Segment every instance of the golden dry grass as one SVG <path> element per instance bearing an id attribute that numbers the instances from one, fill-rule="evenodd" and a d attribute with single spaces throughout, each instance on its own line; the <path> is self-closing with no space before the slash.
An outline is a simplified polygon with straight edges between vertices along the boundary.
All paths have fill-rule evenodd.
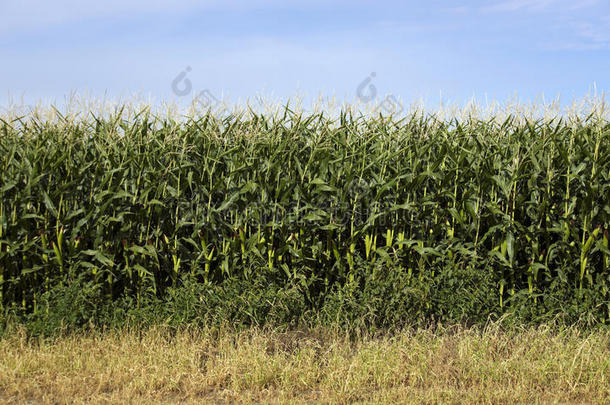
<path id="1" fill-rule="evenodd" d="M 173 334 L 162 327 L 142 332 L 108 332 L 65 337 L 54 340 L 30 342 L 21 332 L 0 340 L 0 403 L 213 403 L 465 403 L 607 403 L 610 396 L 610 330 L 583 333 L 575 329 L 559 332 L 544 328 L 507 332 L 492 328 L 482 331 L 457 329 L 432 332 L 427 330 L 403 332 L 392 336 L 351 338 L 326 330 L 284 332 L 255 330 L 238 332 L 230 331 L 184 330 Z"/>

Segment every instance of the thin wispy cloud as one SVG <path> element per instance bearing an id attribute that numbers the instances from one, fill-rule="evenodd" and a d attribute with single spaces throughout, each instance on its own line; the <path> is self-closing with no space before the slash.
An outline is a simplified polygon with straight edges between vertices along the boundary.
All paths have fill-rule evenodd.
<path id="1" fill-rule="evenodd" d="M 481 8 L 482 11 L 487 12 L 515 12 L 519 11 L 536 12 L 554 12 L 571 11 L 591 7 L 599 3 L 599 0 L 583 0 L 579 1 L 563 0 L 504 0 L 490 5 L 486 5 Z"/>
<path id="2" fill-rule="evenodd" d="M 606 44 L 607 45 L 610 41 L 610 29 L 607 27 L 610 27 L 610 17 L 605 17 L 600 19 L 599 23 L 595 23 L 584 21 L 577 21 L 573 23 L 574 28 L 578 31 L 578 35 L 600 45 Z"/>
<path id="3" fill-rule="evenodd" d="M 573 38 L 567 40 L 562 42 L 557 42 L 549 44 L 549 49 L 560 50 L 586 51 L 603 50 L 610 50 L 610 17 L 606 16 L 602 16 L 594 22 L 575 19 L 566 19 L 565 25 L 574 34 Z"/>
<path id="4" fill-rule="evenodd" d="M 538 11 L 543 10 L 548 7 L 559 2 L 556 0 L 508 0 L 493 4 L 489 6 L 485 6 L 481 9 L 484 11 L 491 12 L 506 12 L 522 10 L 531 11 Z"/>
<path id="5" fill-rule="evenodd" d="M 186 70 L 194 90 L 210 89 L 215 95 L 230 94 L 232 98 L 246 99 L 266 89 L 281 97 L 289 97 L 297 91 L 354 96 L 359 84 L 374 71 L 373 83 L 380 93 L 391 93 L 407 101 L 442 96 L 458 101 L 470 99 L 473 94 L 502 98 L 517 94 L 525 98 L 563 93 L 585 95 L 594 81 L 602 90 L 610 90 L 610 18 L 610 3 L 606 0 L 433 0 L 429 2 L 386 0 L 374 2 L 363 0 L 176 0 L 172 2 L 157 0 L 108 0 L 101 2 L 82 0 L 0 0 L 0 53 L 4 56 L 0 72 L 0 104 L 8 94 L 25 95 L 26 99 L 61 99 L 73 90 L 91 90 L 91 94 L 117 94 L 139 92 L 160 100 L 172 97 L 171 81 L 181 72 Z"/>
<path id="6" fill-rule="evenodd" d="M 583 0 L 579 1 L 563 0 L 504 0 L 489 4 L 482 4 L 478 10 L 484 15 L 491 16 L 498 15 L 494 18 L 503 18 L 504 23 L 522 27 L 537 34 L 531 44 L 541 49 L 557 51 L 561 50 L 572 51 L 605 50 L 610 48 L 610 26 L 608 22 L 610 13 L 610 7 L 599 0 Z"/>
<path id="7" fill-rule="evenodd" d="M 106 0 L 102 1 L 70 0 L 43 1 L 38 0 L 1 0 L 0 5 L 0 14 L 2 18 L 0 25 L 0 32 L 23 31 L 31 29 L 39 29 L 49 25 L 65 24 L 90 19 L 111 19 L 116 18 L 127 19 L 144 15 L 157 14 L 177 15 L 175 14 L 189 15 L 204 11 L 221 10 L 239 12 L 266 9 L 270 10 L 295 9 L 309 9 L 323 7 L 328 3 L 323 0 L 301 0 L 288 2 L 281 0 L 175 0 L 171 1 L 159 0 Z M 341 0 L 334 3 L 349 5 L 348 0 Z M 365 0 L 355 0 L 352 4 L 361 3 Z"/>

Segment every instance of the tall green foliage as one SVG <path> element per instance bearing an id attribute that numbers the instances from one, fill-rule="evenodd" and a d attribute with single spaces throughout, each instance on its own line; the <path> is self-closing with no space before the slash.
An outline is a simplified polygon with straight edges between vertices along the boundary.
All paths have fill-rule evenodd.
<path id="1" fill-rule="evenodd" d="M 51 289 L 77 279 L 95 288 L 101 300 L 132 299 L 136 307 L 150 297 L 162 297 L 188 280 L 207 290 L 233 279 L 298 288 L 308 310 L 317 311 L 338 304 L 337 297 L 361 298 L 360 304 L 385 302 L 375 313 L 376 323 L 387 324 L 411 310 L 423 316 L 480 318 L 509 311 L 559 313 L 571 310 L 605 323 L 610 317 L 610 253 L 607 242 L 610 225 L 610 125 L 604 120 L 563 121 L 559 120 L 440 120 L 415 114 L 402 120 L 357 117 L 347 112 L 332 120 L 322 114 L 300 115 L 287 110 L 282 118 L 253 114 L 220 119 L 209 115 L 179 122 L 144 114 L 129 119 L 113 118 L 55 122 L 26 118 L 0 124 L 0 302 L 3 310 L 15 308 L 32 313 L 39 311 L 39 298 Z"/>

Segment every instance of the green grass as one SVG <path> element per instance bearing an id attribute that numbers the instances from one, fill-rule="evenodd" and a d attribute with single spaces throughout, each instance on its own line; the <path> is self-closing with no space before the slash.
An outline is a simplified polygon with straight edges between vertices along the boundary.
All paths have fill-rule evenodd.
<path id="1" fill-rule="evenodd" d="M 503 119 L 438 119 L 433 115 L 413 114 L 401 119 L 363 116 L 349 111 L 336 116 L 294 113 L 287 108 L 276 115 L 248 113 L 220 119 L 209 114 L 184 120 L 152 115 L 147 109 L 127 117 L 119 112 L 102 118 L 83 112 L 82 118 L 41 118 L 33 116 L 0 120 L 0 309 L 4 325 L 21 321 L 38 333 L 51 333 L 61 327 L 124 324 L 127 320 L 184 322 L 229 322 L 238 325 L 289 324 L 332 324 L 383 329 L 438 322 L 478 324 L 502 317 L 521 323 L 558 322 L 587 325 L 607 323 L 610 317 L 610 251 L 607 244 L 610 225 L 610 124 L 601 114 L 577 118 L 529 119 L 511 114 Z"/>

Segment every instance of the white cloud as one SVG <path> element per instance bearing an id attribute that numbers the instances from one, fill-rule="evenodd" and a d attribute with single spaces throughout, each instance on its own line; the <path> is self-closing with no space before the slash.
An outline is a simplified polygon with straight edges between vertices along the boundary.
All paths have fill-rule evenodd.
<path id="1" fill-rule="evenodd" d="M 0 27 L 0 31 L 18 31 L 50 25 L 72 22 L 95 17 L 119 16 L 134 13 L 159 12 L 168 12 L 198 4 L 192 0 L 179 0 L 172 3 L 155 0 L 148 1 L 138 0 L 134 1 L 108 0 L 102 2 L 94 1 L 65 0 L 59 1 L 23 0 L 9 0 L 0 3 L 0 13 L 3 17 L 3 23 Z"/>
<path id="2" fill-rule="evenodd" d="M 591 22 L 578 21 L 571 23 L 577 32 L 580 37 L 590 40 L 592 42 L 600 44 L 606 44 L 610 43 L 610 30 L 607 28 L 610 23 L 610 18 L 606 18 L 601 22 L 599 24 L 595 24 Z"/>
<path id="3" fill-rule="evenodd" d="M 544 42 L 540 44 L 544 49 L 561 50 L 598 50 L 610 48 L 610 9 L 608 5 L 596 0 L 502 0 L 491 5 L 482 7 L 478 10 L 487 14 L 503 14 L 510 13 L 521 18 L 533 17 L 537 19 L 544 18 L 544 24 L 539 25 L 540 37 Z M 553 38 L 547 40 L 546 37 Z"/>
<path id="4" fill-rule="evenodd" d="M 575 38 L 564 43 L 555 45 L 555 49 L 576 50 L 597 50 L 610 49 L 610 21 L 610 17 L 606 16 L 592 21 L 585 21 L 576 19 L 568 20 L 566 25 L 575 33 Z"/>
<path id="5" fill-rule="evenodd" d="M 496 3 L 482 7 L 481 11 L 488 12 L 514 12 L 518 11 L 539 12 L 546 11 L 554 12 L 571 11 L 591 7 L 599 3 L 599 0 L 580 0 L 576 1 L 570 0 L 503 0 Z"/>
<path id="6" fill-rule="evenodd" d="M 557 2 L 557 0 L 506 0 L 491 5 L 483 8 L 483 11 L 494 12 L 508 12 L 522 10 L 534 11 L 541 10 Z"/>
<path id="7" fill-rule="evenodd" d="M 63 24 L 95 18 L 104 18 L 123 17 L 132 14 L 166 13 L 170 14 L 194 12 L 205 10 L 237 10 L 244 11 L 272 7 L 276 9 L 324 7 L 328 3 L 323 0 L 302 0 L 289 2 L 280 0 L 177 0 L 170 1 L 156 0 L 106 0 L 102 1 L 80 0 L 58 0 L 54 1 L 42 0 L 0 0 L 0 14 L 3 18 L 0 22 L 0 32 L 20 31 L 35 28 L 43 28 L 49 25 Z M 350 4 L 345 0 L 341 0 L 341 3 Z"/>

